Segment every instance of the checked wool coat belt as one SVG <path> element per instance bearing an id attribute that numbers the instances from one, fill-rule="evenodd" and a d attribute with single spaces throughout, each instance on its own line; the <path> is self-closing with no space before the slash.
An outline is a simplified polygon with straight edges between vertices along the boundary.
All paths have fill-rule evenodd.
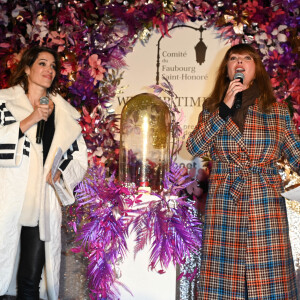
<path id="1" fill-rule="evenodd" d="M 209 153 L 213 162 L 210 178 L 208 195 L 206 204 L 199 291 L 196 299 L 222 300 L 245 299 L 245 287 L 247 283 L 248 299 L 267 300 L 294 300 L 298 299 L 293 258 L 290 245 L 288 221 L 286 212 L 285 199 L 280 195 L 283 191 L 283 184 L 279 174 L 276 162 L 284 155 L 293 169 L 299 173 L 300 169 L 300 140 L 285 104 L 273 103 L 271 112 L 267 114 L 260 111 L 257 99 L 254 105 L 249 107 L 242 134 L 230 117 L 226 120 L 220 118 L 218 110 L 213 113 L 203 110 L 200 114 L 198 124 L 188 138 L 187 147 L 190 153 L 195 156 L 203 156 Z"/>

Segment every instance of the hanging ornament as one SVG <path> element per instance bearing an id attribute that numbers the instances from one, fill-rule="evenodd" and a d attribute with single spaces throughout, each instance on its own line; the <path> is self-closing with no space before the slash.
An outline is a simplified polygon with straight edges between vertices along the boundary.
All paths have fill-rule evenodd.
<path id="1" fill-rule="evenodd" d="M 201 25 L 199 29 L 200 33 L 200 40 L 196 46 L 195 45 L 196 56 L 196 60 L 200 65 L 205 62 L 205 57 L 207 46 L 204 44 L 202 36 L 202 32 L 206 29 Z"/>

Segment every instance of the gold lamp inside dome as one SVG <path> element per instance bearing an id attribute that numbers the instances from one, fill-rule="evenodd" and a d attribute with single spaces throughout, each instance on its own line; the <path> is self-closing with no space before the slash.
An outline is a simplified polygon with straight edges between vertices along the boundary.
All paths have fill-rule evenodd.
<path id="1" fill-rule="evenodd" d="M 170 113 L 168 107 L 160 98 L 153 94 L 149 93 L 143 93 L 135 96 L 126 103 L 121 114 L 120 137 L 119 177 L 119 182 L 130 184 L 134 184 L 138 189 L 146 191 L 161 191 L 165 172 L 169 168 L 170 130 Z"/>

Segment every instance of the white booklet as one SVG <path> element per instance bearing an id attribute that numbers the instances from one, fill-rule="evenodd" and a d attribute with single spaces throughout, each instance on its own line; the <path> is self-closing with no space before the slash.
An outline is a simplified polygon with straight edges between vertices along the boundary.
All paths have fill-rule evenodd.
<path id="1" fill-rule="evenodd" d="M 54 184 L 54 187 L 59 198 L 63 206 L 69 205 L 74 202 L 74 200 L 73 195 L 70 195 L 70 194 L 64 185 L 64 183 L 62 179 L 58 179 Z M 58 149 L 54 158 L 54 159 L 51 170 L 52 177 L 52 181 L 60 164 L 62 155 L 63 155 L 62 150 L 63 149 L 59 148 Z"/>
<path id="2" fill-rule="evenodd" d="M 299 202 L 300 202 L 300 186 L 298 186 L 294 188 L 283 193 L 282 192 L 282 196 L 290 200 L 295 200 Z"/>

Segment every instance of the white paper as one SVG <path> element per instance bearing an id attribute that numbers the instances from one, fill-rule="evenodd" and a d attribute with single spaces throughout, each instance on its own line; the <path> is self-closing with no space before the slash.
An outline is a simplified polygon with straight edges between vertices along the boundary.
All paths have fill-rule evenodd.
<path id="1" fill-rule="evenodd" d="M 74 202 L 74 200 L 72 196 L 71 196 L 67 190 L 58 180 L 54 185 L 54 187 L 61 202 L 63 206 L 66 206 Z"/>
<path id="2" fill-rule="evenodd" d="M 59 147 L 54 158 L 53 163 L 51 169 L 52 179 L 52 181 L 54 177 L 59 166 L 61 160 L 62 154 L 62 149 L 60 148 Z"/>
<path id="3" fill-rule="evenodd" d="M 54 184 L 54 187 L 57 194 L 63 206 L 69 205 L 69 204 L 73 202 L 73 198 L 69 193 L 65 187 L 62 179 L 58 179 Z M 58 148 L 58 149 L 54 158 L 54 159 L 51 170 L 52 178 L 53 183 L 54 181 L 54 177 L 61 161 L 62 153 L 63 155 L 61 148 Z"/>
<path id="4" fill-rule="evenodd" d="M 283 193 L 282 192 L 282 196 L 290 200 L 295 200 L 299 202 L 300 202 L 300 186 L 299 186 L 295 188 L 290 190 Z"/>

